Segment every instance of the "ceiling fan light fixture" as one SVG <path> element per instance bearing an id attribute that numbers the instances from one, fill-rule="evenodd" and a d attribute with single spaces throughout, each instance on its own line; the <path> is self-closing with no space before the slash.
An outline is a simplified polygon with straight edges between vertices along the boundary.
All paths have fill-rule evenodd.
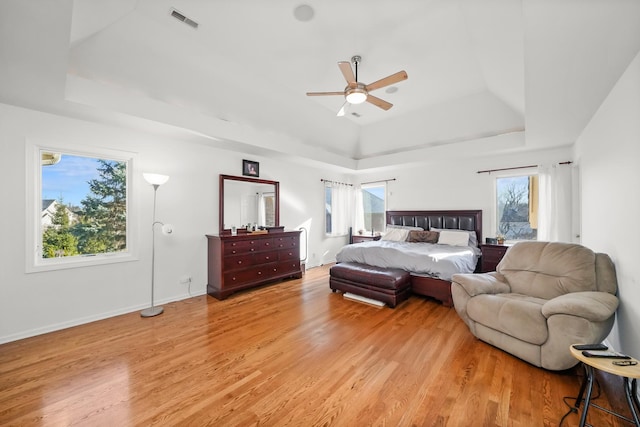
<path id="1" fill-rule="evenodd" d="M 351 93 L 346 96 L 346 100 L 351 104 L 360 104 L 366 101 L 367 97 L 367 93 L 356 92 L 352 92 L 354 93 Z"/>
<path id="2" fill-rule="evenodd" d="M 368 94 L 363 84 L 357 83 L 356 87 L 348 88 L 346 90 L 346 100 L 351 104 L 360 104 L 366 101 Z"/>

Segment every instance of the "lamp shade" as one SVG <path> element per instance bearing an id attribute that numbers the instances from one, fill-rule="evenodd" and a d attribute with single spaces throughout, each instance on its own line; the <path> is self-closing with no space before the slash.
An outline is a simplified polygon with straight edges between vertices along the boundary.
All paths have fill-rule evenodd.
<path id="1" fill-rule="evenodd" d="M 169 180 L 169 176 L 165 175 L 150 173 L 143 173 L 144 178 L 149 184 L 154 185 L 161 185 L 165 183 Z"/>

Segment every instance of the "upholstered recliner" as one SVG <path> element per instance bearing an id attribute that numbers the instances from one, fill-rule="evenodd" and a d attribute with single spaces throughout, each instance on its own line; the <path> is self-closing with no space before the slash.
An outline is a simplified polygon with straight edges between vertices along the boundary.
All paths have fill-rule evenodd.
<path id="1" fill-rule="evenodd" d="M 573 343 L 599 343 L 608 335 L 613 325 L 615 313 L 618 306 L 617 283 L 614 265 L 608 255 L 594 252 L 582 245 L 553 242 L 520 242 L 510 248 L 494 272 L 479 274 L 454 274 L 452 280 L 452 296 L 456 311 L 476 337 L 532 364 L 550 370 L 565 370 L 579 363 L 570 353 L 569 346 Z"/>

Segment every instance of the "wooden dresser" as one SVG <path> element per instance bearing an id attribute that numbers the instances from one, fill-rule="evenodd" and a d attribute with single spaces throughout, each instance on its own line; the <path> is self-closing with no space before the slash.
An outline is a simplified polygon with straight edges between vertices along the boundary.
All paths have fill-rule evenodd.
<path id="1" fill-rule="evenodd" d="M 208 243 L 208 276 L 207 293 L 218 299 L 224 299 L 234 292 L 262 285 L 269 282 L 287 278 L 302 278 L 302 272 L 300 262 L 300 230 L 263 234 L 240 234 L 236 236 L 226 235 L 219 236 L 207 235 Z"/>

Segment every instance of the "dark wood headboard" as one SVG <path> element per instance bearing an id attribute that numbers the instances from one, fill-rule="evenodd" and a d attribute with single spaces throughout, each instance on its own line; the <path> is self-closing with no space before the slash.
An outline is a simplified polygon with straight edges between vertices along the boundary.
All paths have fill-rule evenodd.
<path id="1" fill-rule="evenodd" d="M 482 243 L 482 210 L 431 210 L 427 211 L 386 211 L 386 224 L 413 226 L 421 227 L 426 230 L 431 228 L 452 229 L 456 229 L 472 231 L 476 231 L 478 244 Z"/>

